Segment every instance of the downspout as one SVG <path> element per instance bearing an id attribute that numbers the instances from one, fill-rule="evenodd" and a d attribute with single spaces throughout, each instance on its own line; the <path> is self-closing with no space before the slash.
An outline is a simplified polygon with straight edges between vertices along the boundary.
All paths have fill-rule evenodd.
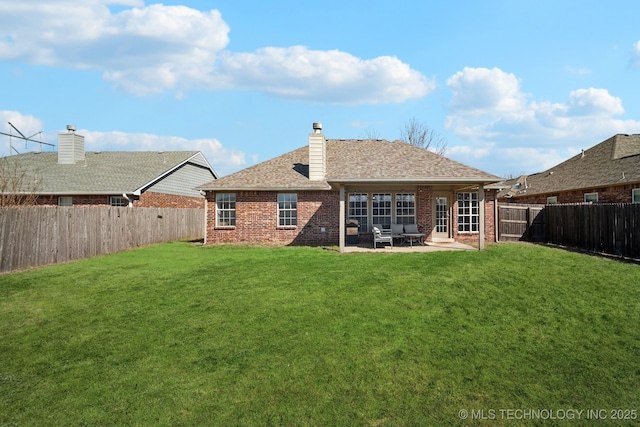
<path id="1" fill-rule="evenodd" d="M 499 228 L 500 224 L 499 219 L 499 210 L 497 194 L 497 189 L 494 198 L 494 232 L 495 242 L 498 243 L 500 242 L 499 237 L 499 232 L 500 232 Z"/>
<path id="2" fill-rule="evenodd" d="M 341 184 L 339 190 L 340 197 L 339 206 L 339 252 L 345 252 L 345 234 L 346 232 L 345 227 L 346 223 L 345 206 L 345 186 Z"/>
<path id="3" fill-rule="evenodd" d="M 133 201 L 132 199 L 128 197 L 126 193 L 123 193 L 122 195 L 128 202 L 128 207 L 133 207 Z"/>
<path id="4" fill-rule="evenodd" d="M 479 250 L 484 249 L 485 243 L 485 229 L 484 231 L 485 225 L 485 202 L 484 185 L 480 184 L 478 189 L 479 197 L 479 216 L 480 214 L 479 221 L 479 232 L 478 236 L 479 240 L 478 242 Z"/>
<path id="5" fill-rule="evenodd" d="M 200 190 L 200 194 L 205 198 L 204 203 L 204 232 L 203 245 L 207 245 L 207 235 L 208 215 L 208 201 L 206 197 L 206 192 L 202 190 Z"/>

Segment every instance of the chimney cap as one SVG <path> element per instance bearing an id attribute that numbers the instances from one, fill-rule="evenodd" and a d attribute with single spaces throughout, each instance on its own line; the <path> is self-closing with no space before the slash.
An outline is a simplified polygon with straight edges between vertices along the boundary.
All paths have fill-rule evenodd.
<path id="1" fill-rule="evenodd" d="M 76 130 L 75 126 L 71 125 L 67 125 L 66 128 L 69 132 L 75 132 Z"/>
<path id="2" fill-rule="evenodd" d="M 317 133 L 319 133 L 322 129 L 322 123 L 318 122 L 314 122 L 312 126 L 314 131 Z"/>

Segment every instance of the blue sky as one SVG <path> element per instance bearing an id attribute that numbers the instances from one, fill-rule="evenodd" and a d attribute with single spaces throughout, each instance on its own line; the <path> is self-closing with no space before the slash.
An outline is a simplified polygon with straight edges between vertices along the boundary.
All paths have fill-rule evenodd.
<path id="1" fill-rule="evenodd" d="M 446 139 L 448 157 L 500 176 L 539 172 L 617 133 L 640 133 L 640 1 L 602 0 L 366 1 L 222 1 L 182 0 L 157 3 L 138 0 L 32 0 L 19 2 L 0 0 L 0 131 L 9 133 L 9 121 L 27 136 L 42 131 L 36 138 L 52 144 L 70 123 L 85 137 L 86 150 L 201 150 L 221 176 L 306 145 L 314 122 L 322 122 L 325 137 L 342 139 L 376 137 L 395 141 L 406 123 L 414 117 Z M 18 152 L 39 150 L 38 144 L 13 141 Z M 0 156 L 10 155 L 9 138 L 0 134 Z"/>

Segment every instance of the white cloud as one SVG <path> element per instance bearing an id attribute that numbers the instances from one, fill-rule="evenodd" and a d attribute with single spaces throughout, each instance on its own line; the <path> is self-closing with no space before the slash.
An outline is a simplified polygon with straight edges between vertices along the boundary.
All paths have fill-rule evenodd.
<path id="1" fill-rule="evenodd" d="M 137 95 L 147 95 L 174 89 L 180 98 L 186 89 L 245 89 L 261 91 L 280 97 L 349 104 L 401 102 L 410 98 L 423 97 L 435 88 L 435 83 L 396 58 L 385 56 L 369 59 L 361 59 L 337 50 L 326 51 L 312 50 L 302 46 L 284 47 L 265 47 L 253 53 L 237 53 L 226 51 L 230 29 L 217 9 L 204 12 L 183 6 L 146 5 L 141 1 L 90 0 L 81 2 L 68 0 L 32 0 L 18 3 L 0 0 L 0 59 L 42 65 L 97 70 L 118 88 Z M 127 6 L 113 13 L 109 6 Z"/>
<path id="2" fill-rule="evenodd" d="M 85 137 L 85 148 L 90 151 L 201 151 L 216 172 L 221 176 L 225 175 L 240 168 L 246 164 L 245 155 L 242 151 L 225 148 L 217 139 L 188 139 L 172 136 L 164 136 L 142 133 L 126 133 L 117 131 L 107 132 L 97 132 L 85 130 L 77 130 L 77 133 Z"/>
<path id="3" fill-rule="evenodd" d="M 531 95 L 523 92 L 518 78 L 497 68 L 465 68 L 448 79 L 447 84 L 452 94 L 445 126 L 470 143 L 470 147 L 453 147 L 449 151 L 453 158 L 465 162 L 480 158 L 487 148 L 491 147 L 491 164 L 484 169 L 500 174 L 515 171 L 538 172 L 569 158 L 573 153 L 565 147 L 574 146 L 590 147 L 617 133 L 640 133 L 640 121 L 618 119 L 624 112 L 621 99 L 610 94 L 606 89 L 591 88 L 572 90 L 565 102 L 536 102 Z"/>
<path id="4" fill-rule="evenodd" d="M 471 160 L 475 160 L 485 158 L 491 154 L 494 144 L 482 144 L 484 145 L 470 146 L 459 146 L 447 147 L 447 156 L 452 158 L 459 159 L 465 159 L 466 163 Z"/>
<path id="5" fill-rule="evenodd" d="M 624 113 L 622 105 L 621 99 L 610 95 L 607 90 L 590 88 L 588 89 L 580 89 L 570 92 L 569 97 L 567 113 L 569 116 L 598 117 L 608 117 L 616 115 L 620 115 Z"/>
<path id="6" fill-rule="evenodd" d="M 578 76 L 582 76 L 586 75 L 591 74 L 591 70 L 587 68 L 578 68 L 567 66 L 563 69 L 569 74 Z"/>
<path id="7" fill-rule="evenodd" d="M 43 126 L 41 121 L 32 115 L 26 115 L 16 111 L 0 110 L 0 131 L 6 134 L 20 136 L 20 132 L 24 137 L 43 142 L 49 143 L 51 142 L 43 138 L 43 134 L 39 133 L 43 131 Z M 0 157 L 31 151 L 40 151 L 40 146 L 34 142 L 14 138 L 4 135 L 0 135 L 0 140 L 2 143 L 0 146 Z M 47 146 L 43 146 L 43 150 L 46 151 Z M 10 122 L 15 128 L 11 128 Z"/>
<path id="8" fill-rule="evenodd" d="M 466 116 L 475 114 L 484 115 L 487 110 L 496 113 L 521 110 L 526 103 L 526 95 L 520 92 L 520 80 L 510 73 L 506 73 L 499 69 L 473 68 L 466 67 L 461 71 L 457 72 L 447 80 L 447 86 L 451 89 L 453 96 L 451 107 L 454 111 L 458 110 L 463 111 Z"/>
<path id="9" fill-rule="evenodd" d="M 363 60 L 347 53 L 336 50 L 326 51 L 311 50 L 304 46 L 294 46 L 286 48 L 263 48 L 254 53 L 226 54 L 222 59 L 219 71 L 223 79 L 214 78 L 231 87 L 259 90 L 283 97 L 351 104 L 372 104 L 384 102 L 401 102 L 411 98 L 423 97 L 435 88 L 435 82 L 428 79 L 396 58 L 385 56 L 369 60 Z"/>
<path id="10" fill-rule="evenodd" d="M 631 133 L 640 131 L 640 121 L 624 121 L 614 118 L 624 113 L 621 99 L 612 95 L 605 89 L 588 88 L 571 91 L 566 102 L 559 103 L 528 101 L 532 96 L 521 92 L 520 81 L 512 74 L 508 74 L 499 69 L 466 68 L 450 78 L 447 83 L 453 95 L 445 125 L 459 135 L 471 140 L 482 141 L 508 141 L 512 144 L 524 141 L 539 144 L 555 144 L 559 141 L 568 142 L 588 138 L 597 142 L 597 138 L 610 136 L 616 132 Z"/>

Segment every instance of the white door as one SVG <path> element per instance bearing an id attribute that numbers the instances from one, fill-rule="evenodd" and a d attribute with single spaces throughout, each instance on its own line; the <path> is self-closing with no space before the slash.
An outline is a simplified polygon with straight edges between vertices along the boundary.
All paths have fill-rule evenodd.
<path id="1" fill-rule="evenodd" d="M 445 194 L 435 194 L 434 201 L 435 222 L 432 234 L 432 241 L 437 242 L 452 241 L 450 231 L 450 217 L 448 196 Z"/>

